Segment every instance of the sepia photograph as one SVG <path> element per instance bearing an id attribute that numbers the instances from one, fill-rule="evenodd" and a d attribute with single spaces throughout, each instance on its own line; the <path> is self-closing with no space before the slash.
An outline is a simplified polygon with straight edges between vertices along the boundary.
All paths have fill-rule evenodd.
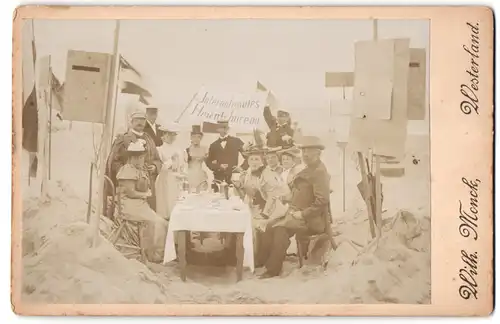
<path id="1" fill-rule="evenodd" d="M 14 34 L 14 107 L 13 171 L 13 303 L 16 313 L 45 314 L 182 314 L 315 315 L 305 305 L 344 306 L 343 314 L 416 314 L 426 306 L 444 315 L 456 308 L 458 313 L 486 312 L 478 301 L 490 301 L 492 269 L 489 263 L 492 211 L 487 195 L 492 190 L 491 169 L 466 160 L 490 155 L 489 111 L 484 111 L 489 98 L 487 65 L 492 63 L 488 12 L 477 10 L 478 21 L 463 19 L 463 10 L 433 12 L 429 7 L 406 17 L 394 8 L 385 15 L 372 15 L 368 9 L 327 15 L 307 8 L 271 11 L 211 11 L 180 9 L 154 18 L 154 9 L 122 9 L 132 17 L 113 15 L 113 8 L 93 17 L 87 10 L 47 8 L 23 10 Z M 459 54 L 445 54 L 442 41 L 450 24 L 458 27 L 448 46 Z M 461 61 L 464 71 L 446 74 L 446 57 Z M 456 99 L 446 101 L 444 96 L 453 94 L 447 85 L 452 85 Z M 484 125 L 463 122 L 476 118 Z M 164 307 L 139 309 L 133 305 Z M 68 305 L 60 311 L 50 305 Z"/>
<path id="2" fill-rule="evenodd" d="M 22 187 L 23 209 L 22 248 L 23 252 L 22 299 L 39 303 L 114 303 L 319 304 L 379 303 L 430 304 L 430 192 L 428 91 L 429 20 L 68 20 L 32 19 L 22 23 L 23 123 Z"/>

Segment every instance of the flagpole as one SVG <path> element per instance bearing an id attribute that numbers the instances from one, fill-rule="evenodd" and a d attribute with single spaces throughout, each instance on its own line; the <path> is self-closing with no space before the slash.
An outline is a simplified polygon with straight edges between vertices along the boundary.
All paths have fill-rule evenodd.
<path id="1" fill-rule="evenodd" d="M 36 60 L 35 41 L 34 25 L 34 21 L 35 20 L 31 19 L 31 32 L 32 30 L 31 48 L 33 59 L 33 71 L 34 79 L 35 97 L 36 99 L 36 77 L 35 64 Z M 34 152 L 29 152 L 28 175 L 28 185 L 31 186 L 31 171 L 34 162 L 37 157 L 38 149 Z M 26 102 L 25 98 L 26 99 L 28 95 L 23 92 L 23 106 Z M 24 85 L 23 88 L 24 90 Z M 38 143 L 37 146 L 38 148 Z"/>
<path id="2" fill-rule="evenodd" d="M 191 104 L 194 100 L 196 97 L 198 93 L 197 91 L 193 96 L 189 102 L 178 117 L 175 121 L 177 123 L 179 122 L 182 117 L 185 113 L 188 108 L 189 108 Z"/>
<path id="3" fill-rule="evenodd" d="M 113 137 L 114 139 L 114 134 L 116 119 L 117 98 L 118 94 L 118 89 L 120 85 L 120 74 L 121 70 L 120 66 L 121 56 L 122 55 L 118 56 L 118 67 L 116 79 L 115 94 L 114 104 L 113 109 L 113 116 L 111 132 L 110 140 L 112 145 Z M 117 42 L 118 44 L 118 39 Z"/>
<path id="4" fill-rule="evenodd" d="M 32 33 L 33 37 L 32 42 L 32 47 L 34 62 L 33 61 L 34 81 L 34 86 L 37 103 L 38 128 L 37 133 L 37 149 L 36 153 L 37 163 L 37 176 L 40 180 L 40 190 L 42 199 L 45 200 L 48 198 L 48 184 L 47 151 L 47 133 L 48 129 L 47 125 L 48 121 L 46 102 L 47 104 L 47 96 L 43 97 L 45 101 L 42 105 L 38 100 L 38 91 L 42 90 L 38 72 L 43 74 L 43 71 L 37 71 L 37 58 L 35 36 L 34 20 L 32 18 Z M 44 109 L 39 109 L 41 105 Z"/>
<path id="5" fill-rule="evenodd" d="M 104 176 L 106 164 L 106 160 L 109 149 L 113 118 L 112 109 L 116 98 L 115 93 L 117 80 L 116 77 L 119 66 L 118 48 L 118 44 L 120 28 L 120 20 L 116 20 L 114 36 L 114 43 L 108 85 L 108 90 L 106 104 L 105 124 L 103 126 L 102 148 L 99 154 L 100 161 L 99 162 L 99 175 L 97 207 L 90 223 L 93 237 L 91 244 L 92 247 L 96 247 L 99 239 L 99 230 L 100 218 L 103 207 L 103 202 L 105 194 L 105 187 L 104 189 L 105 180 Z"/>
<path id="6" fill-rule="evenodd" d="M 48 99 L 49 107 L 49 119 L 48 140 L 48 180 L 51 180 L 51 156 L 52 138 L 52 134 L 51 136 L 52 130 L 52 111 L 53 113 L 52 104 L 52 87 L 53 83 L 51 67 L 51 55 L 49 55 L 48 62 L 49 62 L 48 66 L 49 74 L 48 72 L 49 80 L 49 95 L 48 93 L 49 101 Z"/>

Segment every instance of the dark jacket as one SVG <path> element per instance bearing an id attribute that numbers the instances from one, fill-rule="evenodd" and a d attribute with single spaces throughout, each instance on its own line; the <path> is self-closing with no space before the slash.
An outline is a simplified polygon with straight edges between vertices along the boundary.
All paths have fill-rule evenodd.
<path id="1" fill-rule="evenodd" d="M 113 143 L 106 165 L 106 175 L 108 175 L 115 184 L 116 182 L 116 174 L 121 167 L 127 162 L 127 149 L 129 144 L 140 138 L 146 140 L 146 150 L 145 165 L 156 165 L 156 171 L 152 175 L 153 181 L 161 169 L 162 165 L 160 158 L 153 139 L 145 132 L 143 136 L 139 136 L 129 130 L 127 133 L 118 135 Z"/>
<path id="2" fill-rule="evenodd" d="M 149 123 L 149 122 L 146 121 L 146 126 L 145 124 L 144 132 L 148 134 L 153 140 L 154 141 L 156 146 L 158 147 L 162 145 L 163 143 L 160 135 L 159 126 L 157 123 L 155 126 L 156 130 L 155 128 L 156 134 L 153 130 Z"/>
<path id="3" fill-rule="evenodd" d="M 330 176 L 327 171 L 325 165 L 320 161 L 314 165 L 308 166 L 297 174 L 292 184 L 292 197 L 290 201 L 290 205 L 291 209 L 301 211 L 304 219 L 307 225 L 308 230 L 314 233 L 321 233 L 325 231 L 326 220 L 330 217 L 329 213 L 330 207 Z"/>
<path id="4" fill-rule="evenodd" d="M 264 109 L 264 118 L 270 130 L 267 135 L 267 143 L 266 143 L 268 147 L 289 146 L 293 145 L 293 141 L 289 142 L 285 142 L 281 136 L 288 135 L 293 138 L 294 132 L 289 123 L 282 125 L 278 125 L 276 118 L 272 114 L 269 107 L 267 105 Z"/>
<path id="5" fill-rule="evenodd" d="M 220 138 L 213 142 L 209 147 L 208 156 L 206 160 L 207 167 L 214 172 L 214 178 L 218 180 L 226 180 L 229 184 L 228 177 L 231 177 L 233 167 L 237 166 L 238 164 L 239 153 L 242 152 L 244 144 L 242 140 L 236 137 L 228 136 L 227 137 L 226 147 L 222 147 Z M 221 167 L 222 164 L 227 164 L 228 168 L 224 171 Z"/>

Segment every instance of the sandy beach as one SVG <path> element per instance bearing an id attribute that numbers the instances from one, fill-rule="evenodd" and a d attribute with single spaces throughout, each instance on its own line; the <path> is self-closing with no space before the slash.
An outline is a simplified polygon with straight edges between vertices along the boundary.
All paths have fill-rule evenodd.
<path id="1" fill-rule="evenodd" d="M 178 265 L 174 262 L 165 265 L 153 264 L 144 265 L 134 260 L 125 259 L 102 235 L 98 247 L 90 248 L 91 232 L 87 223 L 89 168 L 94 155 L 91 126 L 83 123 L 75 123 L 70 131 L 68 122 L 58 122 L 53 129 L 52 145 L 54 153 L 48 199 L 43 201 L 39 197 L 39 189 L 33 181 L 29 187 L 27 178 L 28 156 L 24 151 L 21 165 L 23 206 L 23 253 L 22 298 L 28 303 L 157 303 L 162 304 L 185 303 L 244 304 L 343 303 L 430 303 L 430 184 L 428 136 L 408 136 L 407 151 L 404 162 L 405 176 L 397 178 L 382 178 L 384 198 L 383 213 L 383 236 L 376 242 L 371 242 L 366 207 L 356 186 L 360 179 L 355 155 L 348 150 L 346 154 L 346 188 L 345 213 L 342 209 L 340 151 L 335 144 L 335 137 L 327 134 L 323 138 L 327 146 L 323 159 L 332 177 L 332 191 L 331 199 L 335 239 L 339 247 L 330 254 L 326 271 L 314 264 L 307 264 L 300 270 L 295 256 L 287 257 L 281 277 L 264 280 L 257 279 L 258 269 L 255 274 L 245 270 L 243 281 L 236 283 L 234 268 L 188 266 L 188 281 L 181 282 Z M 101 221 L 101 234 L 109 232 L 109 222 Z M 93 191 L 93 205 L 97 196 L 96 185 Z"/>

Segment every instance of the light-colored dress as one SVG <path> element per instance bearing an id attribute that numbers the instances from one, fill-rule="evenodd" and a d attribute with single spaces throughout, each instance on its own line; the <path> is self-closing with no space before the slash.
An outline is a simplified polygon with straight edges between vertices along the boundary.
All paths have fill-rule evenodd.
<path id="1" fill-rule="evenodd" d="M 164 143 L 158 149 L 159 155 L 163 165 L 155 183 L 157 204 L 156 208 L 158 215 L 168 220 L 178 198 L 181 190 L 181 181 L 179 180 L 179 176 L 184 170 L 186 161 L 186 157 L 185 153 L 172 145 L 173 144 Z"/>
<path id="2" fill-rule="evenodd" d="M 289 169 L 285 169 L 282 173 L 281 175 L 283 180 L 288 186 L 290 189 L 292 186 L 292 184 L 296 176 L 299 172 L 305 168 L 305 165 L 301 164 L 295 164 Z"/>
<path id="3" fill-rule="evenodd" d="M 191 146 L 186 150 L 187 155 L 188 171 L 188 181 L 190 190 L 196 190 L 196 192 L 205 191 L 208 189 L 208 178 L 207 173 L 204 169 L 204 162 L 208 154 L 208 148 L 201 146 L 197 147 Z"/>
<path id="4" fill-rule="evenodd" d="M 258 252 L 259 237 L 256 229 L 261 228 L 261 224 L 265 224 L 266 220 L 262 217 L 262 208 L 265 203 L 262 198 L 260 191 L 262 169 L 253 172 L 249 169 L 240 177 L 242 191 L 244 194 L 243 198 L 244 202 L 248 204 L 252 215 L 252 224 L 254 241 L 254 252 L 256 256 Z"/>
<path id="5" fill-rule="evenodd" d="M 283 180 L 288 185 L 287 187 L 288 191 L 285 197 L 286 197 L 288 201 L 291 197 L 291 190 L 294 179 L 295 180 L 296 176 L 299 172 L 305 168 L 305 165 L 301 164 L 295 164 L 292 168 L 284 170 L 281 175 Z M 291 244 L 287 250 L 287 254 L 297 254 L 295 236 L 290 238 Z M 284 224 L 284 220 L 280 220 L 273 223 L 274 226 Z"/>
<path id="6" fill-rule="evenodd" d="M 126 180 L 135 182 L 136 190 L 146 192 L 144 189 L 149 190 L 150 186 L 148 172 L 144 169 L 140 169 L 131 164 L 126 164 L 120 168 L 117 174 L 118 185 L 118 193 L 120 197 L 121 211 L 123 218 L 133 221 L 143 221 L 147 222 L 154 228 L 154 232 L 152 240 L 143 240 L 145 244 L 144 248 L 151 250 L 153 252 L 159 252 L 163 247 L 163 242 L 166 232 L 167 222 L 151 209 L 146 198 L 128 198 L 120 185 L 120 181 Z"/>
<path id="7" fill-rule="evenodd" d="M 282 169 L 278 169 L 272 170 L 267 166 L 260 178 L 260 189 L 262 196 L 266 202 L 263 213 L 269 217 L 269 221 L 261 225 L 265 227 L 276 218 L 283 216 L 286 212 L 287 207 L 281 201 L 281 197 L 286 197 L 289 193 L 289 188 L 282 176 Z"/>
<path id="8" fill-rule="evenodd" d="M 263 197 L 266 202 L 274 198 L 283 196 L 287 193 L 286 189 L 287 185 L 282 176 L 282 169 L 278 169 L 272 170 L 267 166 L 262 173 L 260 180 L 260 190 Z"/>

